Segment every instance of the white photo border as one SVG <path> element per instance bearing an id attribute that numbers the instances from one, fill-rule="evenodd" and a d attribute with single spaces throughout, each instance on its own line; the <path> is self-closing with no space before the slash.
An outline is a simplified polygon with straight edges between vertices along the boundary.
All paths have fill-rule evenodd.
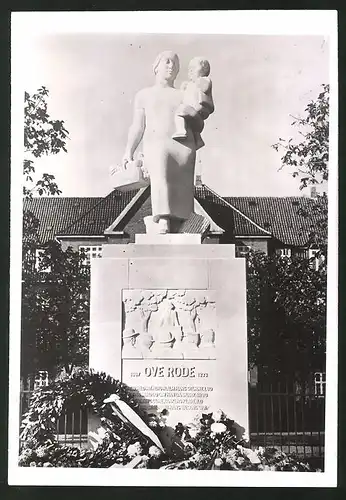
<path id="1" fill-rule="evenodd" d="M 333 487 L 337 485 L 337 429 L 338 305 L 338 101 L 337 46 L 337 12 L 332 10 L 264 11 L 238 11 L 100 12 L 16 12 L 11 15 L 11 204 L 10 275 L 10 366 L 9 389 L 9 453 L 8 484 L 13 485 L 108 486 L 238 486 L 249 487 L 268 486 Z M 25 74 L 21 52 L 22 42 L 26 36 L 60 33 L 177 33 L 265 35 L 323 35 L 330 39 L 330 168 L 328 187 L 329 198 L 327 317 L 326 402 L 325 455 L 325 471 L 321 473 L 271 472 L 240 471 L 235 473 L 214 471 L 171 471 L 161 470 L 101 469 L 26 468 L 18 466 L 19 436 L 20 350 L 22 202 L 23 100 L 21 80 Z"/>

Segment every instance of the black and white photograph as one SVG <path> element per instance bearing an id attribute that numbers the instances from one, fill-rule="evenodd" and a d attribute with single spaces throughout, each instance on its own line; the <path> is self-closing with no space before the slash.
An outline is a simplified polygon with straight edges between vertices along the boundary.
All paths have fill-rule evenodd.
<path id="1" fill-rule="evenodd" d="M 337 16 L 335 11 L 272 11 L 70 12 L 18 12 L 12 14 L 11 55 L 11 241 L 9 436 L 9 485 L 148 486 L 337 486 L 337 303 L 338 141 Z"/>

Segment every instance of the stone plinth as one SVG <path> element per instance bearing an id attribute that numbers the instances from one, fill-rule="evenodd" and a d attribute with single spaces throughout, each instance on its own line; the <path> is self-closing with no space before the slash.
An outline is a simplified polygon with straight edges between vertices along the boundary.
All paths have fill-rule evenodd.
<path id="1" fill-rule="evenodd" d="M 165 408 L 169 410 L 172 422 L 190 422 L 194 415 L 220 409 L 226 412 L 247 434 L 248 418 L 247 345 L 245 260 L 234 258 L 234 245 L 168 244 L 136 244 L 132 245 L 104 245 L 102 259 L 92 259 L 91 272 L 90 352 L 90 367 L 107 373 L 133 388 L 135 396 L 148 412 L 159 411 Z M 161 238 L 180 235 L 154 235 Z"/>
<path id="2" fill-rule="evenodd" d="M 193 245 L 201 243 L 201 234 L 182 234 L 178 233 L 176 234 L 159 234 L 155 235 L 145 234 L 135 234 L 135 244 L 146 245 Z"/>

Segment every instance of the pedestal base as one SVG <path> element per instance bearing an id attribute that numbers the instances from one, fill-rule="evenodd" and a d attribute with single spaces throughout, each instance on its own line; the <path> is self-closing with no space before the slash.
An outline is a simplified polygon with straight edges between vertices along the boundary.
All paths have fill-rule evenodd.
<path id="1" fill-rule="evenodd" d="M 183 234 L 177 233 L 179 234 L 135 234 L 135 244 L 144 245 L 196 245 L 201 244 L 201 234 Z"/>
<path id="2" fill-rule="evenodd" d="M 239 433 L 248 438 L 248 409 L 246 299 L 245 260 L 234 258 L 234 245 L 205 245 L 185 243 L 197 235 L 138 235 L 137 240 L 145 243 L 130 245 L 104 245 L 103 258 L 92 260 L 91 271 L 90 356 L 90 368 L 105 372 L 129 385 L 142 406 L 148 413 L 168 408 L 172 426 L 180 421 L 187 424 L 197 415 L 221 409 L 238 424 Z M 122 335 L 125 328 L 127 336 L 131 325 L 134 331 L 134 346 L 139 345 L 135 356 L 131 356 L 132 349 L 122 350 Z M 142 322 L 133 323 L 135 317 L 134 310 L 144 315 L 150 308 L 154 311 L 149 320 L 149 332 L 141 331 L 144 327 Z M 154 346 L 143 346 L 139 339 L 148 339 L 153 331 L 156 336 Z M 215 308 L 215 318 L 204 312 L 206 302 Z M 203 337 L 209 341 L 208 349 L 203 349 Z M 183 243 L 175 244 L 161 244 L 180 239 Z M 181 338 L 177 333 L 179 323 L 182 333 Z"/>

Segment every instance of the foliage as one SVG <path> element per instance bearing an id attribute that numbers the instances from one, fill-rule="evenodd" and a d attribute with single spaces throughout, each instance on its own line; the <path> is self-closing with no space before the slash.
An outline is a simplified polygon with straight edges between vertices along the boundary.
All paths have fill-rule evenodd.
<path id="1" fill-rule="evenodd" d="M 23 211 L 23 243 L 22 252 L 23 262 L 22 285 L 22 367 L 25 374 L 35 371 L 38 364 L 41 369 L 52 364 L 63 364 L 66 369 L 72 369 L 72 364 L 85 362 L 87 355 L 87 321 L 89 281 L 87 269 L 82 269 L 80 256 L 70 249 L 64 253 L 56 242 L 48 242 L 43 251 L 39 265 L 37 265 L 37 251 L 43 248 L 38 233 L 40 221 L 31 211 Z M 64 125 L 64 121 L 52 119 L 48 112 L 49 91 L 43 85 L 35 94 L 24 93 L 24 140 L 25 156 L 23 166 L 24 182 L 23 193 L 26 198 L 35 195 L 57 195 L 61 194 L 53 175 L 44 172 L 40 178 L 35 180 L 35 161 L 43 156 L 54 155 L 66 150 L 66 142 L 69 134 Z M 43 271 L 48 268 L 52 269 L 51 274 Z"/>
<path id="2" fill-rule="evenodd" d="M 307 464 L 296 458 L 280 452 L 274 448 L 253 450 L 246 447 L 236 439 L 233 423 L 221 410 L 209 414 L 205 414 L 187 427 L 180 423 L 176 424 L 174 441 L 180 445 L 180 453 L 176 454 L 173 447 L 163 453 L 147 439 L 130 423 L 109 412 L 109 405 L 104 404 L 104 400 L 112 394 L 116 394 L 141 416 L 158 435 L 166 428 L 166 411 L 161 412 L 160 416 L 143 415 L 126 386 L 103 373 L 96 373 L 92 371 L 80 371 L 66 379 L 52 384 L 48 387 L 37 389 L 32 396 L 30 407 L 23 420 L 21 438 L 23 443 L 19 459 L 19 465 L 24 466 L 55 467 L 93 467 L 104 468 L 122 466 L 141 468 L 190 469 L 263 470 L 278 470 L 307 471 L 311 470 Z M 72 403 L 77 403 L 80 408 L 88 408 L 100 417 L 101 426 L 98 430 L 98 443 L 93 450 L 60 445 L 55 438 L 56 421 Z"/>
<path id="3" fill-rule="evenodd" d="M 22 371 L 28 373 L 35 372 L 36 365 L 51 372 L 51 367 L 63 367 L 67 373 L 71 372 L 74 366 L 86 366 L 88 358 L 89 289 L 90 285 L 90 267 L 83 263 L 85 256 L 69 247 L 66 251 L 62 250 L 60 244 L 56 242 L 48 242 L 40 252 L 38 261 L 36 256 L 37 242 L 34 238 L 23 245 L 26 250 L 23 266 L 22 297 L 22 359 L 25 366 Z"/>
<path id="4" fill-rule="evenodd" d="M 295 141 L 291 138 L 287 140 L 280 138 L 278 142 L 272 146 L 276 151 L 283 149 L 284 153 L 281 159 L 283 166 L 287 166 L 293 169 L 292 173 L 293 177 L 299 177 L 301 190 L 309 185 L 322 183 L 328 180 L 329 140 L 329 93 L 330 89 L 329 85 L 322 84 L 322 90 L 315 101 L 311 101 L 307 106 L 305 110 L 305 116 L 294 118 L 292 126 L 299 128 L 299 134 L 303 139 L 300 141 Z"/>
<path id="5" fill-rule="evenodd" d="M 24 196 L 31 196 L 35 193 L 49 195 L 55 195 L 61 193 L 56 183 L 53 175 L 44 172 L 41 178 L 35 181 L 33 177 L 35 173 L 34 159 L 35 160 L 45 155 L 53 155 L 58 154 L 62 150 L 67 152 L 66 143 L 69 134 L 64 125 L 64 121 L 60 120 L 53 120 L 48 113 L 48 108 L 47 99 L 49 95 L 49 90 L 43 86 L 31 95 L 25 91 L 24 100 L 25 104 L 24 109 L 24 140 L 25 156 L 23 164 L 24 185 L 23 190 Z"/>
<path id="6" fill-rule="evenodd" d="M 131 459 L 126 456 L 126 450 L 128 445 L 140 440 L 145 447 L 146 441 L 137 434 L 132 428 L 126 427 L 120 419 L 111 420 L 109 409 L 102 401 L 112 394 L 116 394 L 134 409 L 138 411 L 138 405 L 131 396 L 125 385 L 102 373 L 97 373 L 91 370 L 79 370 L 63 380 L 53 382 L 50 386 L 36 389 L 31 398 L 29 410 L 24 416 L 22 423 L 21 439 L 24 443 L 21 452 L 19 463 L 25 466 L 30 465 L 43 466 L 47 463 L 57 467 L 106 467 L 112 465 L 121 455 L 125 463 Z M 102 418 L 102 424 L 107 431 L 107 438 L 104 442 L 96 451 L 80 449 L 59 444 L 55 438 L 56 423 L 60 415 L 70 408 L 88 408 L 88 409 Z M 122 434 L 122 440 L 119 440 L 117 432 Z"/>
<path id="7" fill-rule="evenodd" d="M 279 373 L 290 373 L 297 371 L 303 374 L 307 374 L 316 367 L 324 367 L 325 351 L 326 309 L 326 291 L 327 279 L 326 266 L 321 264 L 317 271 L 308 259 L 296 257 L 289 259 L 274 255 L 268 256 L 260 252 L 250 252 L 247 259 L 247 298 L 249 349 L 249 362 L 261 366 L 265 370 L 270 368 Z"/>
<path id="8" fill-rule="evenodd" d="M 283 150 L 284 154 L 281 158 L 282 167 L 287 167 L 291 169 L 293 177 L 299 178 L 301 190 L 310 185 L 323 184 L 328 180 L 329 144 L 329 95 L 330 89 L 329 85 L 323 84 L 322 89 L 316 100 L 310 102 L 305 109 L 305 116 L 295 118 L 291 126 L 299 128 L 299 136 L 303 138 L 299 141 L 292 138 L 286 140 L 280 137 L 278 143 L 271 145 L 276 151 Z M 323 255 L 327 257 L 327 234 L 328 212 L 328 202 L 326 193 L 320 194 L 316 192 L 314 208 L 314 219 L 313 224 L 316 228 L 316 232 L 312 236 L 310 244 L 319 247 Z M 300 209 L 300 213 L 308 219 L 312 217 L 305 209 Z"/>

